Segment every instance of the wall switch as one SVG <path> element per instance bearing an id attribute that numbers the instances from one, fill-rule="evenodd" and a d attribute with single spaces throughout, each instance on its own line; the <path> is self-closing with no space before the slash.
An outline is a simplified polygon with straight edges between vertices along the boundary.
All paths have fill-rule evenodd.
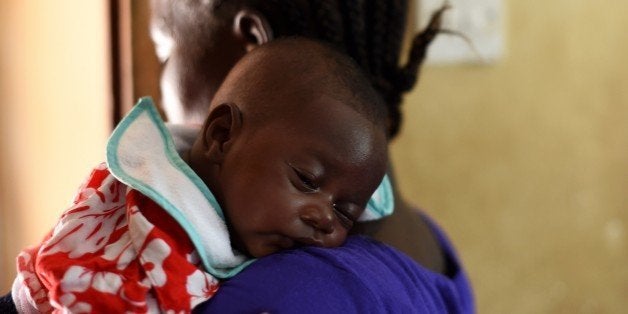
<path id="1" fill-rule="evenodd" d="M 457 35 L 441 34 L 437 37 L 428 49 L 427 62 L 433 64 L 458 64 L 462 63 L 481 64 L 491 64 L 499 61 L 503 54 L 504 13 L 502 0 L 448 0 L 451 8 L 444 12 L 442 28 L 462 33 L 468 38 L 469 42 Z M 423 30 L 429 21 L 430 16 L 445 3 L 445 0 L 418 0 L 417 11 L 417 31 Z"/>

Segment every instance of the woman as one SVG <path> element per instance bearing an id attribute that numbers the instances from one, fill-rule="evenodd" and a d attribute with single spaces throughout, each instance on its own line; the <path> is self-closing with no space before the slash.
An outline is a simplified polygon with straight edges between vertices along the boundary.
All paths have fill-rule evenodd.
<path id="1" fill-rule="evenodd" d="M 406 22 L 407 0 L 352 1 L 283 0 L 242 0 L 186 1 L 152 0 L 153 13 L 151 29 L 157 53 L 164 66 L 161 81 L 163 107 L 171 123 L 188 125 L 201 124 L 213 95 L 229 70 L 244 54 L 258 46 L 279 37 L 296 35 L 314 38 L 331 43 L 354 58 L 386 101 L 389 114 L 389 140 L 397 135 L 401 121 L 400 107 L 403 94 L 414 86 L 428 46 L 439 30 L 441 16 L 445 7 L 436 12 L 427 29 L 413 39 L 407 63 L 403 67 L 398 66 Z M 420 265 L 421 269 L 441 276 L 454 283 L 451 293 L 457 294 L 457 304 L 446 311 L 473 311 L 473 302 L 468 282 L 444 234 L 426 217 L 395 193 L 395 213 L 384 221 L 360 227 L 363 231 L 405 253 Z M 340 263 L 350 269 L 356 260 L 370 260 L 374 263 L 383 256 L 393 256 L 391 263 L 403 268 L 409 265 L 404 257 L 380 244 L 358 238 L 350 240 L 345 248 L 331 256 L 313 249 L 306 249 L 296 254 L 334 258 L 347 257 Z M 210 308 L 226 311 L 222 304 L 232 304 L 243 296 L 229 294 L 229 285 L 238 285 L 238 290 L 254 290 L 254 282 L 275 280 L 271 268 L 282 262 L 301 263 L 302 257 L 280 257 L 256 262 L 243 276 L 236 277 L 222 288 L 226 293 L 217 295 Z M 293 284 L 314 279 L 295 269 L 295 273 L 271 284 L 287 288 L 281 292 L 289 291 Z M 259 302 L 277 305 L 284 299 L 273 298 L 278 293 L 261 294 Z M 390 277 L 382 277 L 379 284 L 384 285 L 403 277 L 417 275 L 413 271 Z M 318 270 L 331 264 L 316 259 L 309 267 Z M 314 285 L 307 293 L 336 290 Z M 301 296 L 293 295 L 296 306 L 292 310 L 300 310 Z M 233 311 L 251 309 L 245 300 L 238 303 L 243 306 Z M 365 256 L 360 255 L 365 247 L 376 254 Z M 396 192 L 392 167 L 388 169 Z"/>
<path id="2" fill-rule="evenodd" d="M 426 31 L 415 37 L 407 65 L 400 68 L 398 64 L 405 24 L 406 1 L 185 1 L 153 0 L 153 15 L 151 31 L 158 55 L 163 64 L 161 83 L 163 106 L 169 121 L 174 124 L 201 125 L 213 95 L 229 70 L 248 51 L 277 37 L 299 35 L 331 42 L 354 58 L 370 77 L 375 87 L 384 97 L 388 105 L 389 116 L 389 137 L 391 141 L 397 134 L 401 121 L 400 109 L 402 94 L 414 86 L 427 47 L 438 31 L 438 25 L 441 9 Z M 416 214 L 417 210 L 404 201 L 400 194 L 395 194 L 395 214 L 374 233 L 374 237 L 401 250 L 423 265 L 437 272 L 445 272 L 445 264 L 437 242 L 423 218 Z"/>

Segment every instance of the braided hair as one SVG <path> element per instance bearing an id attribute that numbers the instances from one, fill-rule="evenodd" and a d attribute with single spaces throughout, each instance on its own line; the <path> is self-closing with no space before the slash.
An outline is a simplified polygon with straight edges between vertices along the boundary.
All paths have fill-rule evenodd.
<path id="1" fill-rule="evenodd" d="M 216 6 L 247 7 L 258 11 L 266 17 L 272 28 L 274 37 L 295 36 L 309 37 L 327 42 L 353 58 L 362 69 L 374 87 L 380 94 L 386 104 L 390 119 L 389 138 L 395 137 L 399 130 L 402 118 L 400 107 L 403 94 L 413 88 L 417 81 L 420 68 L 425 58 L 428 46 L 441 30 L 442 15 L 448 6 L 443 7 L 434 13 L 427 27 L 413 38 L 406 65 L 399 66 L 400 53 L 405 29 L 408 0 L 221 0 Z"/>

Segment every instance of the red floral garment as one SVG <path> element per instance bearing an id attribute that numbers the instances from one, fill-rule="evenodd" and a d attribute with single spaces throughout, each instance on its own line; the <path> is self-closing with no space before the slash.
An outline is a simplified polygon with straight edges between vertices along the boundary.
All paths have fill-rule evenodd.
<path id="1" fill-rule="evenodd" d="M 210 274 L 204 271 L 194 247 L 183 229 L 160 207 L 146 196 L 122 183 L 112 176 L 105 164 L 100 164 L 81 187 L 71 207 L 64 212 L 56 226 L 41 244 L 22 251 L 18 257 L 18 279 L 26 288 L 28 301 L 40 312 L 112 313 L 133 312 L 189 312 L 198 304 L 210 298 L 218 288 L 218 281 Z"/>

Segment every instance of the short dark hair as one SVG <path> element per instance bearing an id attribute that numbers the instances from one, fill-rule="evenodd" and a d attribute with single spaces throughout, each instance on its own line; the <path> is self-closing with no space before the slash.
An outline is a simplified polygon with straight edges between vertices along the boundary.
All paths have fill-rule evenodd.
<path id="1" fill-rule="evenodd" d="M 347 55 L 328 43 L 318 40 L 310 39 L 303 37 L 292 36 L 284 37 L 269 42 L 263 45 L 266 49 L 294 49 L 299 46 L 302 50 L 300 61 L 306 63 L 311 59 L 318 59 L 324 62 L 326 72 L 312 78 L 324 84 L 327 91 L 332 93 L 338 99 L 350 106 L 374 124 L 381 127 L 387 133 L 386 127 L 388 116 L 388 109 L 380 94 L 376 91 L 358 64 Z"/>
<path id="2" fill-rule="evenodd" d="M 387 107 L 382 98 L 365 76 L 361 68 L 347 55 L 339 51 L 333 46 L 324 42 L 303 37 L 291 36 L 271 41 L 253 50 L 245 56 L 239 63 L 245 64 L 251 62 L 255 62 L 255 67 L 247 71 L 262 71 L 261 73 L 276 73 L 281 70 L 281 77 L 264 75 L 264 82 L 259 82 L 260 91 L 269 93 L 267 97 L 283 97 L 282 89 L 286 84 L 287 79 L 289 83 L 293 81 L 305 88 L 293 91 L 283 91 L 287 93 L 298 92 L 302 98 L 315 97 L 319 94 L 325 94 L 349 106 L 387 134 L 387 122 L 388 116 Z M 239 80 L 245 77 L 260 77 L 260 75 L 243 73 L 237 76 Z M 246 90 L 241 91 L 237 87 L 229 93 L 233 95 L 238 93 L 247 94 Z M 264 110 L 260 108 L 258 112 L 261 116 L 265 115 Z"/>

